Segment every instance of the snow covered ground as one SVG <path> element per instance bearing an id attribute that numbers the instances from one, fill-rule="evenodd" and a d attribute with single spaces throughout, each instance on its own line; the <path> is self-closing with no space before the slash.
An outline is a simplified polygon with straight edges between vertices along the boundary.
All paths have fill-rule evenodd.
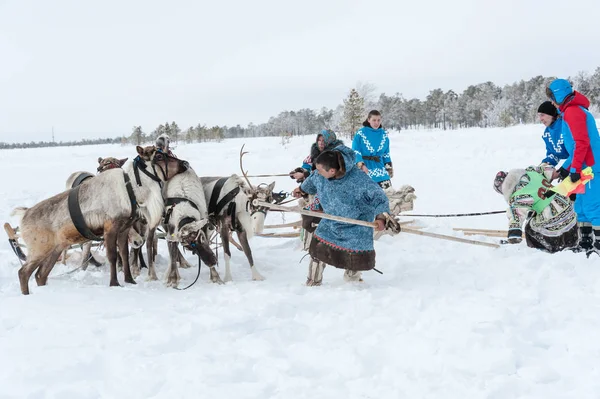
<path id="1" fill-rule="evenodd" d="M 203 268 L 200 282 L 185 292 L 166 288 L 163 282 L 146 282 L 144 270 L 136 285 L 110 289 L 107 266 L 60 276 L 75 265 L 56 265 L 45 288 L 30 282 L 31 296 L 21 296 L 17 279 L 18 261 L 4 238 L 0 240 L 0 398 L 329 398 L 592 398 L 600 395 L 600 258 L 588 259 L 572 252 L 549 255 L 529 249 L 523 244 L 494 249 L 406 234 L 376 241 L 377 266 L 384 274 L 366 273 L 362 284 L 343 283 L 341 270 L 326 268 L 323 287 L 304 287 L 308 262 L 297 239 L 253 238 L 251 242 L 258 270 L 267 278 L 264 282 L 253 282 L 243 253 L 233 250 L 233 282 L 220 286 L 209 283 L 207 268 Z M 505 209 L 502 198 L 491 189 L 496 171 L 539 163 L 544 154 L 541 125 L 501 129 L 471 129 L 455 131 L 404 131 L 391 134 L 395 187 L 408 183 L 416 187 L 415 213 L 463 213 Z M 98 146 L 0 151 L 0 163 L 5 183 L 0 188 L 0 213 L 3 221 L 16 222 L 8 216 L 15 206 L 30 206 L 63 190 L 68 174 L 78 170 L 95 171 L 98 156 L 135 157 L 133 146 Z M 279 138 L 238 139 L 217 143 L 179 145 L 173 152 L 190 162 L 199 175 L 239 173 L 238 152 L 244 142 L 249 153 L 244 162 L 250 174 L 285 173 L 301 164 L 314 137 L 300 137 L 283 147 Z M 507 228 L 504 214 L 478 217 L 418 219 L 425 231 L 462 236 L 451 227 Z M 270 213 L 267 224 L 295 221 L 299 216 Z M 167 248 L 159 242 L 159 278 L 166 271 Z M 291 191 L 296 185 L 290 178 L 276 178 L 276 190 Z M 182 287 L 193 280 L 197 269 L 182 270 Z M 492 242 L 490 237 L 469 237 Z M 253 179 L 267 183 L 274 179 Z"/>

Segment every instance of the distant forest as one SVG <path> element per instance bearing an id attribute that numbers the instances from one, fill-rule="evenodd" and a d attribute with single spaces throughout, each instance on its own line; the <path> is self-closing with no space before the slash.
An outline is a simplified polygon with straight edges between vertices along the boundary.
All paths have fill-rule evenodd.
<path id="1" fill-rule="evenodd" d="M 382 114 L 385 128 L 400 129 L 436 128 L 445 130 L 472 127 L 506 127 L 518 124 L 537 122 L 537 106 L 546 99 L 545 88 L 555 77 L 536 76 L 528 80 L 523 80 L 501 87 L 489 82 L 469 86 L 461 94 L 451 90 L 434 89 L 423 99 L 405 99 L 401 93 L 390 95 L 382 93 L 377 96 L 375 87 L 369 83 L 358 83 L 357 87 L 350 89 L 346 98 L 334 109 L 322 108 L 318 110 L 302 109 L 295 111 L 283 111 L 262 124 L 255 125 L 251 123 L 247 126 L 207 126 L 201 123 L 182 130 L 175 121 L 162 124 L 150 131 L 144 130 L 141 125 L 133 127 L 131 133 L 122 137 L 60 142 L 36 142 L 12 144 L 0 142 L 0 149 L 106 144 L 140 144 L 152 142 L 162 133 L 169 134 L 173 142 L 183 141 L 187 143 L 224 140 L 228 138 L 278 136 L 282 138 L 299 135 L 312 135 L 324 128 L 329 128 L 351 139 L 370 109 L 378 109 Z M 600 108 L 600 66 L 591 74 L 583 71 L 569 78 L 575 89 L 588 97 L 591 102 L 591 111 L 597 115 Z"/>

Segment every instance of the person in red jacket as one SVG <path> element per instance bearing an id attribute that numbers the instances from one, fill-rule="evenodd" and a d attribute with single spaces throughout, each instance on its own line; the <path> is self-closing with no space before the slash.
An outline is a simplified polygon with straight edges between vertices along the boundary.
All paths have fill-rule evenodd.
<path id="1" fill-rule="evenodd" d="M 558 107 L 563 119 L 563 126 L 562 131 L 565 147 L 569 155 L 558 172 L 563 179 L 569 176 L 572 182 L 580 181 L 582 170 L 590 166 L 597 177 L 600 171 L 600 164 L 595 160 L 600 160 L 600 136 L 594 118 L 588 109 L 590 104 L 589 100 L 582 94 L 574 90 L 570 82 L 564 79 L 556 79 L 550 83 L 546 90 L 547 97 Z M 593 253 L 600 254 L 600 187 L 598 181 L 589 181 L 585 187 L 585 193 L 577 195 L 574 206 L 578 221 L 581 237 L 578 251 L 585 251 L 588 257 Z"/>

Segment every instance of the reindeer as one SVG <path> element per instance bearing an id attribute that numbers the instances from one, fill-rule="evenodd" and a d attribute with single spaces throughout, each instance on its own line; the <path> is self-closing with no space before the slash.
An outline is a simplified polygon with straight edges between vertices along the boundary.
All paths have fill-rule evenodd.
<path id="1" fill-rule="evenodd" d="M 199 256 L 202 261 L 209 266 L 210 270 L 211 281 L 218 283 L 223 283 L 214 268 L 217 262 L 216 255 L 210 250 L 208 232 L 209 222 L 204 190 L 198 177 L 191 167 L 186 171 L 169 180 L 163 191 L 163 196 L 165 200 L 165 213 L 164 224 L 166 225 L 167 237 L 170 259 L 169 267 L 166 274 L 167 278 L 166 285 L 175 288 L 179 285 L 180 277 L 177 264 L 183 263 L 183 256 L 178 249 L 178 243 L 182 243 L 183 246 Z"/>
<path id="2" fill-rule="evenodd" d="M 263 276 L 259 273 L 254 264 L 252 253 L 248 240 L 253 236 L 254 232 L 263 232 L 265 217 L 268 209 L 254 206 L 251 200 L 256 199 L 267 202 L 273 202 L 273 190 L 275 181 L 268 185 L 264 184 L 254 187 L 250 182 L 242 166 L 242 158 L 245 153 L 241 147 L 240 154 L 240 167 L 246 183 L 238 176 L 234 174 L 229 177 L 200 177 L 205 196 L 208 200 L 208 212 L 213 224 L 218 230 L 221 238 L 224 254 L 226 269 L 224 281 L 232 281 L 230 265 L 231 254 L 229 244 L 230 234 L 235 230 L 245 255 L 250 265 L 253 280 L 264 280 Z M 213 272 L 218 275 L 215 269 L 211 269 L 211 279 L 213 279 Z"/>
<path id="3" fill-rule="evenodd" d="M 121 168 L 129 158 L 119 159 L 112 157 L 107 157 L 105 158 L 99 157 L 98 162 L 97 175 L 107 170 L 117 168 Z M 94 177 L 94 175 L 85 171 L 79 171 L 71 174 L 66 181 L 66 189 L 69 190 L 83 183 L 89 179 Z M 84 270 L 86 270 L 89 263 L 91 263 L 97 267 L 102 266 L 102 264 L 96 260 L 91 252 L 92 242 L 87 242 L 82 245 L 82 258 L 80 267 Z M 139 248 L 143 243 L 143 238 L 134 230 L 129 237 L 129 244 L 134 248 Z M 66 264 L 67 254 L 67 250 L 64 250 L 62 256 L 62 260 L 63 264 Z M 141 237 L 141 243 L 138 241 Z"/>
<path id="4" fill-rule="evenodd" d="M 154 146 L 144 147 L 136 146 L 138 155 L 133 163 L 126 169 L 113 169 L 100 174 L 81 185 L 42 201 L 30 208 L 16 208 L 12 214 L 21 217 L 20 227 L 21 235 L 29 251 L 26 263 L 18 271 L 21 290 L 24 295 L 29 295 L 29 279 L 34 271 L 38 286 L 46 285 L 48 276 L 62 251 L 74 244 L 80 244 L 103 234 L 108 259 L 110 263 L 110 286 L 119 286 L 116 266 L 117 248 L 123 260 L 125 282 L 135 284 L 129 267 L 127 237 L 131 226 L 136 219 L 141 218 L 145 219 L 151 228 L 159 224 L 164 206 L 161 193 L 161 186 L 163 182 L 187 169 L 188 163 L 158 152 Z"/>

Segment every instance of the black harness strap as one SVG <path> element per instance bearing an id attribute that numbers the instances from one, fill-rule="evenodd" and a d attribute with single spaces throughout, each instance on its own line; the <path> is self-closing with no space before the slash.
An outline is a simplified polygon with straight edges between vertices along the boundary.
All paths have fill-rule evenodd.
<path id="1" fill-rule="evenodd" d="M 200 212 L 199 208 L 198 207 L 194 202 L 187 198 L 181 197 L 171 197 L 166 199 L 165 203 L 165 207 L 169 207 L 164 216 L 164 223 L 168 225 L 173 209 L 173 207 L 177 204 L 183 202 L 187 202 L 194 208 Z M 186 218 L 182 219 L 185 220 Z"/>
<path id="2" fill-rule="evenodd" d="M 126 172 L 124 172 L 124 179 L 128 195 L 130 200 L 131 206 L 131 210 L 130 219 L 136 219 L 138 215 L 139 205 L 137 202 L 133 189 L 130 178 Z"/>
<path id="3" fill-rule="evenodd" d="M 178 230 L 181 230 L 182 227 L 188 224 L 196 221 L 196 219 L 192 217 L 185 217 L 181 219 L 178 225 Z"/>
<path id="4" fill-rule="evenodd" d="M 215 217 L 220 214 L 224 207 L 235 198 L 240 191 L 240 187 L 237 186 L 229 192 L 219 201 L 218 200 L 222 188 L 229 177 L 223 177 L 217 181 L 212 191 L 211 196 L 209 203 L 208 210 L 209 215 L 211 215 Z"/>
<path id="5" fill-rule="evenodd" d="M 138 155 L 134 160 L 134 173 L 136 180 L 136 182 L 138 186 L 142 186 L 141 180 L 140 178 L 139 171 L 140 171 L 155 181 L 162 187 L 162 182 L 154 173 L 154 175 L 150 173 L 145 169 L 146 165 L 145 161 Z"/>
<path id="6" fill-rule="evenodd" d="M 70 216 L 75 227 L 80 234 L 84 237 L 89 240 L 98 241 L 103 241 L 102 237 L 96 236 L 87 226 L 84 219 L 79 203 L 79 190 L 81 187 L 80 185 L 70 190 L 68 197 L 68 208 Z"/>
<path id="7" fill-rule="evenodd" d="M 71 187 L 72 188 L 73 188 L 80 185 L 85 181 L 95 176 L 87 172 L 83 172 L 75 179 Z"/>

